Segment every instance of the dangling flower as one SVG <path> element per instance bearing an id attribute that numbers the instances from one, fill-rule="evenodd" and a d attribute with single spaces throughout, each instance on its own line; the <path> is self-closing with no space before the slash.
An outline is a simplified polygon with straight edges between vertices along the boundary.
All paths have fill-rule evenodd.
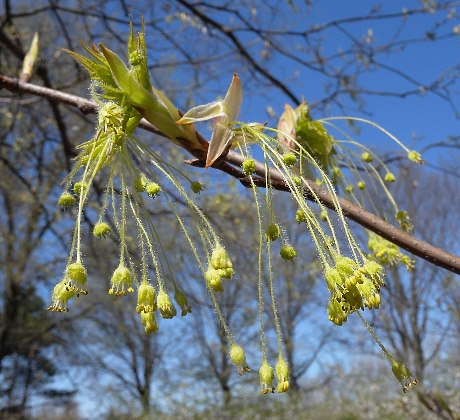
<path id="1" fill-rule="evenodd" d="M 234 344 L 236 343 L 231 343 L 230 351 L 229 354 L 230 358 L 234 365 L 238 367 L 239 369 L 238 371 L 240 375 L 244 374 L 245 372 L 249 372 L 250 370 L 246 363 L 246 358 L 244 350 L 241 346 Z"/>
<path id="2" fill-rule="evenodd" d="M 53 290 L 52 299 L 52 303 L 47 309 L 52 311 L 63 312 L 68 312 L 67 304 L 69 300 L 75 296 L 75 291 L 68 286 L 66 279 L 63 279 L 62 281 L 56 284 Z"/>
<path id="3" fill-rule="evenodd" d="M 132 278 L 130 270 L 126 266 L 120 265 L 114 272 L 111 278 L 111 287 L 108 293 L 117 296 L 126 295 L 128 291 L 130 293 L 134 292 L 132 285 Z"/>
<path id="4" fill-rule="evenodd" d="M 58 205 L 64 209 L 66 209 L 72 207 L 76 202 L 76 200 L 74 196 L 68 192 L 66 191 L 67 192 L 63 192 L 59 198 L 58 203 Z"/>
<path id="5" fill-rule="evenodd" d="M 390 361 L 392 367 L 392 371 L 397 380 L 401 383 L 404 394 L 405 393 L 410 390 L 413 386 L 417 384 L 417 380 L 412 374 L 406 365 L 402 362 L 398 361 L 390 355 L 387 355 Z"/>
<path id="6" fill-rule="evenodd" d="M 81 262 L 74 262 L 76 263 L 69 264 L 66 269 L 66 275 L 65 279 L 67 280 L 66 284 L 69 289 L 74 291 L 78 296 L 80 293 L 85 295 L 88 293 L 86 289 L 86 285 L 87 277 L 86 270 Z"/>
<path id="7" fill-rule="evenodd" d="M 186 296 L 179 288 L 175 287 L 175 290 L 174 299 L 181 309 L 181 315 L 182 317 L 187 315 L 187 313 L 191 313 L 191 307 L 188 302 L 188 300 Z"/>
<path id="8" fill-rule="evenodd" d="M 167 293 L 162 290 L 160 290 L 158 294 L 157 301 L 158 308 L 160 312 L 160 313 L 164 319 L 172 319 L 175 315 L 176 317 L 176 310 L 169 297 Z"/>
<path id="9" fill-rule="evenodd" d="M 261 388 L 260 393 L 261 394 L 273 393 L 275 388 L 273 386 L 274 375 L 274 371 L 272 367 L 268 363 L 266 359 L 264 359 L 262 364 L 259 370 L 259 375 Z"/>
<path id="10" fill-rule="evenodd" d="M 279 393 L 287 392 L 290 386 L 289 381 L 289 366 L 282 355 L 280 354 L 277 362 L 275 368 L 277 379 L 278 380 L 277 391 Z"/>
<path id="11" fill-rule="evenodd" d="M 158 331 L 159 328 L 154 312 L 141 312 L 140 315 L 142 324 L 144 325 L 145 331 L 148 334 L 154 333 L 154 332 Z"/>
<path id="12" fill-rule="evenodd" d="M 155 297 L 155 290 L 153 286 L 146 281 L 143 281 L 138 288 L 138 294 L 136 310 L 139 313 L 143 312 L 147 313 L 149 312 L 153 312 L 157 310 L 157 305 Z"/>

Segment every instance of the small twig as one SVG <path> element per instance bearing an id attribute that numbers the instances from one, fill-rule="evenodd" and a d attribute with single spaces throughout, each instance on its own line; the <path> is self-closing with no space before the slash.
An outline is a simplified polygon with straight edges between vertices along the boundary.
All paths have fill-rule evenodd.
<path id="1" fill-rule="evenodd" d="M 460 258 L 417 238 L 410 234 L 386 222 L 377 216 L 361 208 L 344 198 L 338 197 L 338 202 L 345 216 L 417 256 L 433 264 L 446 269 L 460 275 Z M 4 88 L 12 92 L 27 93 L 45 98 L 51 101 L 62 103 L 76 107 L 85 114 L 97 112 L 97 104 L 92 101 L 73 95 L 29 83 L 25 83 L 0 74 L 0 88 Z M 231 150 L 223 160 L 214 164 L 213 168 L 220 170 L 239 180 L 243 185 L 248 186 L 249 180 L 240 169 L 244 156 Z M 304 195 L 306 199 L 316 201 L 315 194 L 325 206 L 336 211 L 333 196 L 310 180 L 306 180 L 308 185 L 304 187 Z M 271 187 L 281 191 L 289 191 L 289 188 L 280 172 L 270 167 Z M 253 179 L 256 186 L 265 187 L 265 165 L 261 162 L 256 161 L 256 174 L 260 176 Z M 184 148 L 199 160 L 187 161 L 187 163 L 198 167 L 202 166 L 202 160 L 203 156 L 197 155 L 197 151 L 187 149 L 187 143 L 183 142 Z M 158 135 L 163 136 L 161 132 L 148 122 L 143 119 L 140 124 L 142 128 Z"/>

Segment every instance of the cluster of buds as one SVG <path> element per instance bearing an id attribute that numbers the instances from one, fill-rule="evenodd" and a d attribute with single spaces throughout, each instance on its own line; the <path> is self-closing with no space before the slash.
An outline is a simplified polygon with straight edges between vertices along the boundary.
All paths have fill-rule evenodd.
<path id="1" fill-rule="evenodd" d="M 231 261 L 226 250 L 219 243 L 214 249 L 211 256 L 209 265 L 207 270 L 205 274 L 205 279 L 208 286 L 213 292 L 223 292 L 223 288 L 222 279 L 231 279 L 234 274 L 233 266 Z"/>
<path id="2" fill-rule="evenodd" d="M 365 307 L 369 309 L 378 309 L 380 304 L 380 297 L 379 293 L 380 289 L 383 284 L 383 269 L 377 262 L 366 259 L 361 266 L 353 260 L 347 257 L 337 256 L 334 267 L 327 266 L 324 275 L 325 275 L 326 283 L 331 295 L 328 307 L 328 316 L 330 321 L 337 325 L 341 325 L 347 320 L 347 316 L 356 311 Z"/>

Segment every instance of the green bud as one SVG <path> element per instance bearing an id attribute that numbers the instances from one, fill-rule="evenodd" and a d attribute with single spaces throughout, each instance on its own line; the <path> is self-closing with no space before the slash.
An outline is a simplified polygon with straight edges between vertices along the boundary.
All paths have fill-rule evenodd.
<path id="1" fill-rule="evenodd" d="M 320 213 L 320 219 L 324 222 L 326 222 L 328 219 L 328 214 L 326 210 L 324 208 Z"/>
<path id="2" fill-rule="evenodd" d="M 211 267 L 209 267 L 205 274 L 205 280 L 209 288 L 214 292 L 223 292 L 223 287 L 219 270 L 217 270 Z"/>
<path id="3" fill-rule="evenodd" d="M 341 168 L 335 167 L 332 170 L 332 174 L 333 178 L 337 178 L 342 176 L 342 173 L 340 169 Z"/>
<path id="4" fill-rule="evenodd" d="M 214 269 L 223 269 L 232 268 L 232 263 L 225 248 L 220 245 L 217 245 L 214 249 L 211 256 L 211 264 Z"/>
<path id="5" fill-rule="evenodd" d="M 196 181 L 192 181 L 191 184 L 191 188 L 192 192 L 196 193 L 196 194 L 200 193 L 203 189 L 203 184 L 202 186 L 201 182 Z"/>
<path id="6" fill-rule="evenodd" d="M 155 332 L 158 331 L 159 327 L 156 318 L 155 314 L 152 312 L 141 312 L 140 315 L 141 319 L 141 323 L 143 324 L 146 334 L 150 334 Z"/>
<path id="7" fill-rule="evenodd" d="M 307 216 L 304 210 L 302 209 L 298 209 L 295 216 L 297 223 L 307 222 Z"/>
<path id="8" fill-rule="evenodd" d="M 395 359 L 391 356 L 389 356 L 390 364 L 391 362 L 392 371 L 394 375 L 401 384 L 404 393 L 411 389 L 413 386 L 417 384 L 417 380 L 411 373 L 407 366 L 403 363 Z"/>
<path id="9" fill-rule="evenodd" d="M 115 296 L 119 296 L 126 295 L 128 291 L 130 293 L 134 292 L 132 285 L 132 278 L 130 270 L 126 266 L 121 265 L 113 272 L 111 279 L 111 287 L 108 292 L 110 294 L 114 294 Z"/>
<path id="10" fill-rule="evenodd" d="M 261 388 L 260 393 L 261 394 L 273 393 L 274 392 L 274 388 L 272 384 L 274 379 L 274 371 L 272 367 L 270 366 L 266 360 L 264 360 L 259 370 L 259 375 Z"/>
<path id="11" fill-rule="evenodd" d="M 300 186 L 302 185 L 302 181 L 301 177 L 295 176 L 294 178 L 293 176 L 293 181 L 296 186 Z"/>
<path id="12" fill-rule="evenodd" d="M 148 181 L 144 174 L 139 174 L 136 178 L 134 182 L 134 189 L 138 192 L 140 193 L 145 191 Z"/>
<path id="13" fill-rule="evenodd" d="M 175 289 L 174 299 L 181 309 L 181 315 L 182 317 L 187 315 L 187 313 L 191 313 L 191 307 L 188 302 L 186 295 L 180 290 L 180 289 L 176 288 Z"/>
<path id="14" fill-rule="evenodd" d="M 328 309 L 328 319 L 335 324 L 339 326 L 341 326 L 343 323 L 347 321 L 347 315 L 344 311 L 342 307 L 342 304 L 336 300 L 337 299 L 333 297 L 329 300 Z"/>
<path id="15" fill-rule="evenodd" d="M 283 259 L 291 261 L 295 259 L 297 255 L 297 253 L 295 249 L 291 246 L 289 245 L 285 245 L 281 248 L 280 253 L 280 255 Z"/>
<path id="16" fill-rule="evenodd" d="M 391 183 L 396 181 L 395 175 L 393 173 L 389 172 L 385 174 L 384 181 L 388 183 Z"/>
<path id="17" fill-rule="evenodd" d="M 176 317 L 176 310 L 169 297 L 165 291 L 161 290 L 160 289 L 157 299 L 157 303 L 160 313 L 164 319 L 172 319 L 175 315 Z"/>
<path id="18" fill-rule="evenodd" d="M 146 193 L 152 198 L 155 198 L 161 190 L 161 189 L 160 185 L 154 182 L 148 182 L 145 188 Z"/>
<path id="19" fill-rule="evenodd" d="M 266 233 L 267 240 L 274 241 L 278 239 L 281 233 L 279 225 L 273 223 L 268 226 Z"/>
<path id="20" fill-rule="evenodd" d="M 367 152 L 363 152 L 361 156 L 361 159 L 365 162 L 369 163 L 373 161 L 372 155 L 371 154 Z"/>
<path id="21" fill-rule="evenodd" d="M 129 59 L 129 63 L 133 66 L 136 66 L 142 63 L 143 57 L 142 53 L 140 51 L 136 50 L 130 53 L 128 59 Z"/>
<path id="22" fill-rule="evenodd" d="M 58 205 L 64 209 L 66 209 L 72 207 L 76 202 L 76 201 L 75 197 L 71 194 L 67 192 L 63 192 L 59 198 L 58 203 Z"/>
<path id="23" fill-rule="evenodd" d="M 288 391 L 289 389 L 289 366 L 281 354 L 280 355 L 276 364 L 275 369 L 278 382 L 277 391 L 278 393 L 282 393 Z"/>
<path id="24" fill-rule="evenodd" d="M 246 372 L 250 371 L 246 363 L 246 358 L 244 350 L 241 346 L 237 345 L 233 343 L 232 342 L 229 354 L 231 360 L 233 364 L 239 368 L 239 373 L 242 374 Z"/>
<path id="25" fill-rule="evenodd" d="M 407 155 L 409 160 L 410 160 L 416 163 L 422 164 L 423 162 L 422 158 L 420 153 L 414 150 L 410 151 L 409 151 Z"/>
<path id="26" fill-rule="evenodd" d="M 149 312 L 153 312 L 157 310 L 157 305 L 155 297 L 156 293 L 154 287 L 146 281 L 143 281 L 138 288 L 138 293 L 136 311 L 139 313 L 143 312 L 147 313 Z"/>
<path id="27" fill-rule="evenodd" d="M 345 190 L 347 193 L 351 193 L 355 190 L 354 189 L 353 185 L 348 185 L 345 189 Z"/>
<path id="28" fill-rule="evenodd" d="M 83 182 L 76 182 L 73 189 L 75 194 L 78 195 L 80 195 L 81 192 L 85 192 L 86 191 L 88 187 L 87 183 Z"/>
<path id="29" fill-rule="evenodd" d="M 255 161 L 254 159 L 245 159 L 242 164 L 243 173 L 248 176 L 253 174 L 256 170 L 256 166 Z"/>
<path id="30" fill-rule="evenodd" d="M 107 223 L 103 222 L 98 222 L 94 227 L 93 231 L 93 235 L 97 238 L 100 239 L 105 237 L 110 233 L 111 229 L 109 225 Z"/>
<path id="31" fill-rule="evenodd" d="M 294 153 L 290 152 L 283 154 L 283 162 L 284 162 L 286 166 L 292 166 L 296 164 L 297 159 Z"/>
<path id="32" fill-rule="evenodd" d="M 357 184 L 358 189 L 363 190 L 366 188 L 366 185 L 364 181 L 359 181 Z"/>

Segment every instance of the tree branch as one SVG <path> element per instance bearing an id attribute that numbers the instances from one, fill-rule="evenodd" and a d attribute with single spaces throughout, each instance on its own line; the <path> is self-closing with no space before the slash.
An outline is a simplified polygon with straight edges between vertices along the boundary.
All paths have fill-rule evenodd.
<path id="1" fill-rule="evenodd" d="M 410 234 L 386 222 L 377 216 L 361 208 L 344 198 L 338 197 L 337 201 L 344 215 L 367 229 L 374 232 L 411 253 L 435 265 L 460 275 L 460 258 L 417 238 Z M 12 92 L 26 93 L 42 97 L 48 100 L 76 107 L 85 114 L 97 112 L 97 104 L 92 101 L 73 95 L 30 83 L 23 82 L 11 77 L 0 75 L 0 89 L 4 88 Z M 237 179 L 246 187 L 250 186 L 250 179 L 239 169 L 245 157 L 231 150 L 225 158 L 213 165 L 214 168 L 222 171 Z M 316 185 L 312 180 L 308 180 L 304 188 L 304 195 L 306 199 L 313 201 L 320 201 L 325 206 L 337 212 L 333 197 L 326 190 Z M 289 186 L 285 183 L 282 173 L 270 167 L 271 188 L 283 191 L 289 191 Z M 260 187 L 266 187 L 265 178 L 265 165 L 261 162 L 256 162 L 256 172 L 259 177 L 254 178 L 254 183 Z M 182 146 L 199 160 L 186 162 L 199 167 L 204 165 L 202 155 L 197 155 L 197 151 L 189 150 L 185 141 Z M 142 120 L 139 126 L 153 133 L 163 136 L 163 134 L 147 121 Z"/>

